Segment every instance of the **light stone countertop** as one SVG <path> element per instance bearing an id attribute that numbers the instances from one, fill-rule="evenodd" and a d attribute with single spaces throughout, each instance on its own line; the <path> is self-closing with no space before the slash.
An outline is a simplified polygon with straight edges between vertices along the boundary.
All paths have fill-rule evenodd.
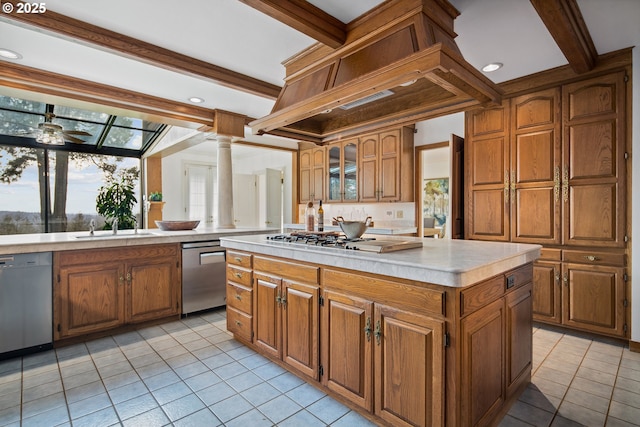
<path id="1" fill-rule="evenodd" d="M 465 287 L 535 260 L 540 256 L 541 245 L 475 241 L 392 236 L 385 237 L 385 240 L 423 240 L 423 248 L 411 249 L 386 253 L 375 253 L 323 247 L 267 240 L 265 235 L 223 236 L 221 243 L 223 247 L 293 260 L 313 263 L 399 278 L 453 287 Z"/>
<path id="2" fill-rule="evenodd" d="M 96 230 L 94 237 L 89 237 L 89 231 L 77 232 L 4 235 L 0 236 L 0 255 L 84 249 L 104 248 L 169 243 L 176 243 L 215 240 L 223 236 L 249 234 L 254 235 L 260 233 L 274 233 L 280 230 L 272 228 L 249 228 L 219 229 L 212 227 L 199 227 L 193 230 L 179 231 L 163 231 L 159 229 L 138 229 L 138 235 L 134 234 L 134 230 L 121 230 L 114 236 L 110 230 Z"/>
<path id="3" fill-rule="evenodd" d="M 386 235 L 406 235 L 413 234 L 417 233 L 417 227 L 413 226 L 409 226 L 405 227 L 371 227 L 367 228 L 367 234 Z M 305 230 L 305 224 L 296 223 L 294 224 L 284 224 L 284 230 L 290 229 L 291 230 Z M 341 232 L 341 228 L 339 226 L 327 225 L 325 223 L 324 231 L 337 231 Z"/>

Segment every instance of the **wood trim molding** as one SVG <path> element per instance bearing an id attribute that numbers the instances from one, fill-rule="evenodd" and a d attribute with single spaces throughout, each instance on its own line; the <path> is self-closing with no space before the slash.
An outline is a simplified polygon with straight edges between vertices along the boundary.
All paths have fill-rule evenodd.
<path id="1" fill-rule="evenodd" d="M 530 0 L 549 32 L 575 72 L 582 73 L 589 71 L 595 67 L 598 54 L 583 18 L 576 0 Z"/>
<path id="2" fill-rule="evenodd" d="M 631 341 L 630 339 L 629 343 L 629 347 L 630 351 L 640 353 L 640 342 Z"/>
<path id="3" fill-rule="evenodd" d="M 73 77 L 54 73 L 3 61 L 3 65 L 0 69 L 0 86 L 39 93 L 45 93 L 51 95 L 148 114 L 160 122 L 185 126 L 194 123 L 212 126 L 215 113 L 214 110 L 171 101 L 165 99 Z"/>
<path id="4" fill-rule="evenodd" d="M 117 54 L 165 69 L 207 80 L 223 86 L 271 99 L 276 99 L 281 91 L 280 87 L 228 69 L 221 67 L 130 37 L 48 10 L 41 14 L 3 14 L 6 18 L 30 25 L 89 44 L 99 46 Z M 20 0 L 5 0 L 4 3 L 11 3 L 15 6 Z"/>
<path id="5" fill-rule="evenodd" d="M 626 48 L 621 50 L 612 52 L 599 56 L 597 60 L 597 65 L 589 72 L 582 74 L 576 73 L 569 65 L 563 66 L 504 82 L 498 85 L 503 93 L 503 98 L 509 98 L 529 93 L 535 91 L 554 87 L 560 84 L 569 83 L 587 78 L 609 73 L 614 70 L 622 69 L 631 66 L 632 62 L 632 48 Z"/>
<path id="6" fill-rule="evenodd" d="M 343 45 L 346 39 L 346 25 L 339 20 L 313 5 L 304 0 L 239 0 L 243 3 L 295 29 L 332 48 L 337 48 Z"/>

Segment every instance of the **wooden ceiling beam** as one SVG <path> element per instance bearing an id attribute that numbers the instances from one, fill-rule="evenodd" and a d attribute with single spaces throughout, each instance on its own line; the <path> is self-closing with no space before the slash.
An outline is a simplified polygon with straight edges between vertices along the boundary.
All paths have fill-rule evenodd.
<path id="1" fill-rule="evenodd" d="M 304 0 L 239 0 L 243 3 L 295 29 L 332 48 L 338 48 L 343 45 L 346 39 L 346 25 L 339 20 L 313 5 Z"/>
<path id="2" fill-rule="evenodd" d="M 281 89 L 279 86 L 200 60 L 97 26 L 48 10 L 44 14 L 20 14 L 16 13 L 4 14 L 3 17 L 43 29 L 86 44 L 100 47 L 126 57 L 168 70 L 206 80 L 230 88 L 270 99 L 277 99 Z M 11 3 L 15 6 L 20 0 L 4 0 L 3 3 Z"/>
<path id="3" fill-rule="evenodd" d="M 212 126 L 215 118 L 215 110 L 194 106 L 115 87 L 64 75 L 54 73 L 3 61 L 3 65 L 0 69 L 0 86 L 29 92 L 42 93 L 55 96 L 146 114 L 154 121 L 161 123 L 190 127 L 195 123 L 207 126 Z"/>
<path id="4" fill-rule="evenodd" d="M 543 22 L 568 61 L 572 69 L 579 74 L 592 70 L 595 66 L 598 54 L 576 0 L 530 0 Z"/>

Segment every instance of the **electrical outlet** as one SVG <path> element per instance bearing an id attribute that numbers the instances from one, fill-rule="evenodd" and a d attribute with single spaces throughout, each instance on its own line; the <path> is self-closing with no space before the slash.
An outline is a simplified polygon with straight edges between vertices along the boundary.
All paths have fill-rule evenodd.
<path id="1" fill-rule="evenodd" d="M 393 212 L 391 211 L 386 211 L 386 215 L 389 217 L 392 217 L 393 216 Z"/>
<path id="2" fill-rule="evenodd" d="M 403 212 L 402 210 L 398 210 L 397 212 L 396 210 L 396 218 L 398 219 L 402 219 L 403 217 Z"/>

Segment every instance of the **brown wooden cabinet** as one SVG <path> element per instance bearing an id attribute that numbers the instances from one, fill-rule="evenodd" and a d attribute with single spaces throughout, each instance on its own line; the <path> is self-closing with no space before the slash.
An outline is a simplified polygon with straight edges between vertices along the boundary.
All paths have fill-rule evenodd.
<path id="1" fill-rule="evenodd" d="M 228 319 L 241 312 L 253 320 L 253 340 L 245 340 L 244 331 L 228 320 L 233 335 L 246 342 L 259 353 L 296 372 L 318 380 L 327 392 L 341 397 L 391 426 L 489 425 L 529 382 L 532 362 L 532 290 L 533 265 L 527 264 L 473 285 L 460 288 L 434 285 L 304 262 L 292 261 L 265 255 L 229 251 L 228 256 Z M 232 281 L 245 279 L 250 272 L 253 282 L 251 290 Z M 254 297 L 251 306 L 244 301 L 244 293 L 250 291 Z M 240 298 L 233 298 L 240 288 Z"/>
<path id="2" fill-rule="evenodd" d="M 177 245 L 169 244 L 107 249 L 56 252 L 54 256 L 55 281 L 54 286 L 54 339 L 57 340 L 106 330 L 129 323 L 134 323 L 171 316 L 180 313 L 179 295 L 181 290 L 180 277 L 179 249 Z"/>
<path id="3" fill-rule="evenodd" d="M 414 201 L 413 186 L 413 129 L 405 127 L 400 129 L 396 129 L 360 137 L 359 154 L 359 197 L 361 202 L 404 201 Z"/>
<path id="4" fill-rule="evenodd" d="M 253 288 L 252 265 L 252 255 L 241 252 L 227 250 L 226 254 L 227 268 L 227 291 L 226 295 L 227 309 L 227 329 L 236 336 L 245 341 L 251 344 L 253 337 Z"/>
<path id="5" fill-rule="evenodd" d="M 318 379 L 318 336 L 319 332 L 318 303 L 319 297 L 318 268 L 255 256 L 254 261 L 254 308 L 253 315 L 254 343 L 259 350 L 270 356 L 281 360 L 298 371 L 314 379 Z"/>
<path id="6" fill-rule="evenodd" d="M 624 258 L 627 239 L 626 102 L 625 70 L 574 82 L 504 100 L 500 107 L 470 111 L 466 115 L 467 132 L 465 141 L 467 194 L 466 201 L 466 238 L 543 244 L 546 250 L 569 254 L 573 250 L 597 251 L 610 250 L 608 257 Z M 610 275 L 611 284 L 597 286 L 592 283 L 606 279 L 598 275 L 586 275 L 586 270 L 579 274 L 564 256 L 550 259 L 542 259 L 535 264 L 533 292 L 533 313 L 536 320 L 619 337 L 625 337 L 624 269 L 618 269 Z M 607 311 L 573 313 L 595 296 L 619 305 Z M 605 259 L 600 266 L 625 267 L 624 263 L 609 262 Z"/>
<path id="7" fill-rule="evenodd" d="M 316 147 L 309 149 L 301 150 L 299 154 L 299 203 L 305 203 L 323 199 L 325 196 L 326 157 L 326 147 Z"/>
<path id="8" fill-rule="evenodd" d="M 460 342 L 462 359 L 461 380 L 460 425 L 470 426 L 489 425 L 507 401 L 517 393 L 530 380 L 532 364 L 532 265 L 527 265 L 485 281 L 461 292 L 461 301 Z"/>

